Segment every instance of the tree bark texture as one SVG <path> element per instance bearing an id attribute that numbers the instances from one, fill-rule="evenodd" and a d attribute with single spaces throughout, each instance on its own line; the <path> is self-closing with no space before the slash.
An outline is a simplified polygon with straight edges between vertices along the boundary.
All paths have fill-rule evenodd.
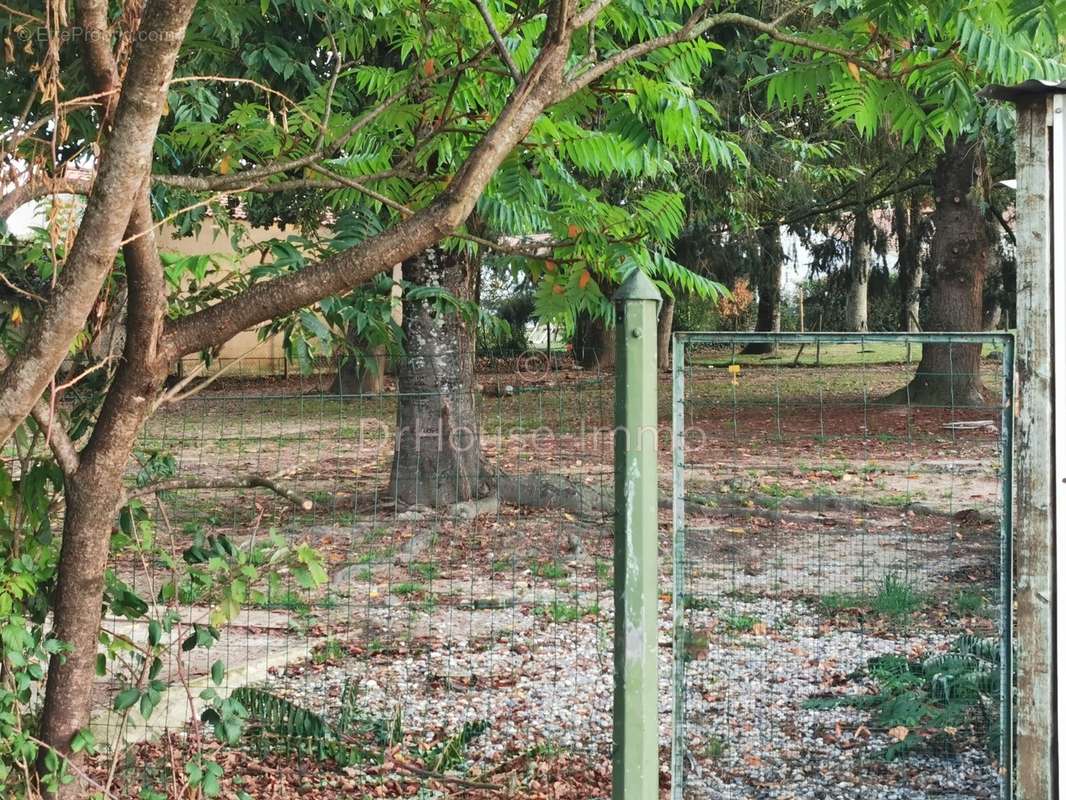
<path id="1" fill-rule="evenodd" d="M 89 720 L 110 537 L 124 492 L 122 480 L 138 433 L 163 388 L 168 365 L 158 357 L 157 344 L 166 308 L 165 286 L 154 235 L 147 193 L 142 191 L 131 215 L 123 251 L 126 264 L 129 303 L 123 357 L 76 471 L 68 476 L 65 486 L 66 507 L 54 607 L 53 636 L 68 645 L 70 651 L 50 660 L 39 738 L 63 756 L 69 756 L 71 739 Z M 81 797 L 84 788 L 76 781 L 60 790 L 63 797 Z"/>
<path id="2" fill-rule="evenodd" d="M 785 256 L 782 244 L 779 225 L 775 224 L 760 227 L 757 236 L 759 271 L 755 278 L 758 297 L 755 332 L 781 332 L 781 290 L 782 272 Z M 769 342 L 750 343 L 743 351 L 749 354 L 764 354 L 776 351 L 776 346 Z"/>
<path id="3" fill-rule="evenodd" d="M 894 232 L 897 242 L 897 269 L 900 291 L 900 331 L 913 332 L 920 332 L 920 295 L 924 272 L 922 257 L 922 248 L 928 226 L 922 216 L 921 207 L 921 198 L 916 195 L 907 200 L 898 200 L 893 206 L 893 222 Z"/>
<path id="4" fill-rule="evenodd" d="M 937 160 L 933 178 L 935 204 L 930 259 L 930 279 L 929 330 L 970 332 L 983 330 L 983 289 L 992 250 L 980 197 L 980 172 L 984 162 L 979 144 L 963 138 L 954 142 Z M 985 402 L 980 370 L 981 345 L 926 345 L 915 376 L 902 395 L 898 393 L 893 397 L 921 404 L 950 406 L 981 405 Z"/>
<path id="5" fill-rule="evenodd" d="M 668 372 L 671 368 L 671 348 L 675 302 L 675 298 L 667 296 L 663 300 L 659 313 L 657 331 L 657 346 L 659 370 Z"/>
<path id="6" fill-rule="evenodd" d="M 583 313 L 579 313 L 576 320 L 573 341 L 573 354 L 578 364 L 587 369 L 607 370 L 613 368 L 614 362 L 615 346 L 614 327 L 601 317 L 592 317 Z"/>
<path id="7" fill-rule="evenodd" d="M 868 290 L 873 257 L 873 229 L 868 208 L 860 208 L 855 210 L 849 272 L 849 281 L 846 305 L 846 326 L 849 331 L 864 332 L 868 330 Z"/>
<path id="8" fill-rule="evenodd" d="M 396 500 L 413 505 L 439 506 L 487 496 L 493 477 L 481 454 L 474 364 L 475 333 L 473 325 L 453 308 L 441 309 L 430 300 L 411 300 L 405 295 L 403 321 L 405 351 L 398 370 L 398 403 L 396 439 L 390 493 Z M 413 285 L 442 288 L 460 300 L 472 300 L 478 261 L 465 253 L 449 253 L 439 248 L 432 248 L 404 263 L 404 275 Z"/>

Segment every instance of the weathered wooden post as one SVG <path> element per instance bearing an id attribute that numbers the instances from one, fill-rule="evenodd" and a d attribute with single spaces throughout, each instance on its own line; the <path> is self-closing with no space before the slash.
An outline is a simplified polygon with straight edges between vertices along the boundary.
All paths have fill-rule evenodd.
<path id="1" fill-rule="evenodd" d="M 1055 653 L 1056 562 L 1066 568 L 1066 547 L 1061 547 L 1053 560 L 1055 532 L 1066 529 L 1066 437 L 1055 437 L 1055 421 L 1062 420 L 1066 431 L 1066 391 L 1056 394 L 1056 375 L 1066 381 L 1066 105 L 1066 84 L 1033 80 L 1012 87 L 996 86 L 984 90 L 986 96 L 1014 103 L 1017 110 L 1016 199 L 1017 279 L 1016 356 L 1017 386 L 1014 469 L 1016 509 L 1013 545 L 1014 595 L 1013 659 L 1015 668 L 1014 795 L 1019 800 L 1051 800 L 1058 797 L 1058 785 L 1066 786 L 1064 740 L 1054 738 L 1066 693 L 1055 695 L 1053 670 L 1064 662 Z M 1066 647 L 1066 608 L 1057 614 L 1059 649 Z"/>
<path id="2" fill-rule="evenodd" d="M 614 677 L 614 702 L 612 770 L 612 800 L 654 800 L 658 799 L 658 595 L 657 354 L 657 317 L 661 294 L 649 278 L 640 270 L 635 270 L 614 295 L 617 313 L 615 414 Z"/>

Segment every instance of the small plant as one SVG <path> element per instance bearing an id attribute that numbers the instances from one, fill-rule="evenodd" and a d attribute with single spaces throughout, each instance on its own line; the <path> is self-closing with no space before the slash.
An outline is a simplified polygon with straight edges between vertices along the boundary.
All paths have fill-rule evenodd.
<path id="1" fill-rule="evenodd" d="M 432 562 L 414 562 L 409 565 L 409 570 L 418 576 L 423 580 L 427 581 L 431 581 L 440 577 L 441 572 L 439 566 Z"/>
<path id="2" fill-rule="evenodd" d="M 586 607 L 582 607 L 577 604 L 571 604 L 558 601 L 553 601 L 548 604 L 537 609 L 537 612 L 546 616 L 556 623 L 565 623 L 577 621 L 587 616 L 597 616 L 600 612 L 600 608 L 596 604 Z"/>
<path id="3" fill-rule="evenodd" d="M 322 664 L 340 661 L 348 654 L 342 643 L 338 640 L 331 638 L 318 647 L 313 651 L 312 658 L 313 662 L 317 664 Z"/>
<path id="4" fill-rule="evenodd" d="M 705 610 L 710 610 L 718 607 L 718 603 L 705 597 L 692 595 L 684 595 L 683 600 L 683 609 L 688 610 L 698 611 Z"/>
<path id="5" fill-rule="evenodd" d="M 953 605 L 956 612 L 959 616 L 977 616 L 984 612 L 986 604 L 986 600 L 982 593 L 964 590 L 959 590 L 953 599 Z"/>
<path id="6" fill-rule="evenodd" d="M 613 565 L 610 561 L 597 559 L 595 566 L 596 575 L 598 580 L 609 585 L 613 585 Z"/>
<path id="7" fill-rule="evenodd" d="M 721 758 L 728 749 L 728 743 L 720 737 L 711 735 L 703 749 L 703 756 L 708 759 L 713 760 L 717 760 Z"/>
<path id="8" fill-rule="evenodd" d="M 309 604 L 296 592 L 289 590 L 282 592 L 276 592 L 271 588 L 260 601 L 255 603 L 257 607 L 267 610 L 285 610 L 300 614 L 308 614 L 311 610 Z"/>
<path id="9" fill-rule="evenodd" d="M 726 615 L 723 620 L 726 631 L 733 633 L 744 633 L 751 632 L 760 622 L 759 618 L 749 615 Z"/>
<path id="10" fill-rule="evenodd" d="M 892 654 L 869 659 L 866 669 L 849 676 L 854 680 L 870 679 L 878 686 L 878 693 L 808 699 L 804 705 L 811 709 L 826 709 L 846 706 L 870 711 L 876 725 L 885 731 L 892 742 L 884 752 L 884 757 L 891 760 L 923 747 L 966 749 L 976 739 L 984 738 L 985 745 L 993 755 L 999 748 L 999 701 L 1001 676 L 999 641 L 966 635 L 956 640 L 949 651 L 920 660 Z"/>
<path id="11" fill-rule="evenodd" d="M 551 580 L 555 580 L 567 577 L 568 573 L 562 565 L 554 561 L 539 563 L 534 562 L 531 566 L 531 571 L 534 576 Z"/>
<path id="12" fill-rule="evenodd" d="M 491 569 L 493 573 L 503 573 L 512 572 L 516 566 L 514 559 L 497 559 L 492 562 Z"/>
<path id="13" fill-rule="evenodd" d="M 905 618 L 922 607 L 926 602 L 924 597 L 912 585 L 893 575 L 886 575 L 880 591 L 872 598 L 871 605 L 872 610 L 879 615 L 900 619 Z"/>
<path id="14" fill-rule="evenodd" d="M 410 596 L 423 593 L 426 589 L 422 584 L 411 582 L 402 582 L 394 585 L 391 590 L 393 594 L 400 596 Z"/>

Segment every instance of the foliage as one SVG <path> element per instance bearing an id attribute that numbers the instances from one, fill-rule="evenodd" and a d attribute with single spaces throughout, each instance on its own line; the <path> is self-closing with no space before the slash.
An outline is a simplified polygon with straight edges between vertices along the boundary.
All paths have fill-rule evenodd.
<path id="1" fill-rule="evenodd" d="M 886 758 L 895 759 L 917 749 L 930 746 L 964 748 L 971 737 L 983 737 L 990 754 L 999 754 L 999 700 L 1001 688 L 1000 645 L 999 641 L 966 635 L 955 641 L 948 652 L 921 659 L 911 659 L 898 655 L 879 656 L 869 660 L 865 671 L 852 675 L 852 680 L 869 679 L 876 688 L 873 693 L 827 698 L 815 698 L 807 701 L 806 708 L 823 709 L 847 706 L 870 711 L 879 727 L 883 728 L 893 741 L 883 753 Z"/>
<path id="2" fill-rule="evenodd" d="M 234 702 L 240 705 L 249 721 L 243 741 L 261 753 L 283 751 L 287 753 L 296 752 L 341 766 L 369 760 L 381 762 L 383 755 L 382 751 L 402 743 L 404 739 L 402 719 L 398 714 L 388 719 L 369 715 L 360 707 L 357 681 L 349 680 L 345 685 L 341 698 L 341 706 L 336 723 L 327 722 L 323 716 L 263 689 L 252 687 L 238 688 L 232 696 Z M 489 727 L 487 722 L 478 720 L 464 723 L 459 731 L 435 745 L 427 748 L 416 746 L 411 754 L 435 774 L 462 767 L 467 745 Z M 227 740 L 230 744 L 238 743 L 235 737 Z"/>

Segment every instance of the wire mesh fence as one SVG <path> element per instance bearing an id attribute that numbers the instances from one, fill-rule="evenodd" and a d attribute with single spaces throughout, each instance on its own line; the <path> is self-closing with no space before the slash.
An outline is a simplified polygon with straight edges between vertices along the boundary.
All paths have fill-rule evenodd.
<path id="1" fill-rule="evenodd" d="M 330 391 L 331 373 L 242 381 L 231 375 L 156 414 L 142 436 L 130 492 L 140 497 L 157 546 L 167 553 L 148 562 L 135 547 L 114 557 L 111 581 L 152 606 L 132 621 L 114 612 L 103 622 L 107 646 L 130 656 L 111 660 L 96 689 L 94 725 L 98 741 L 114 744 L 96 763 L 104 771 L 118 752 L 117 796 L 136 796 L 147 789 L 167 797 L 174 767 L 204 748 L 226 769 L 220 779 L 232 796 L 412 796 L 497 796 L 502 787 L 529 797 L 555 782 L 577 787 L 575 797 L 607 796 L 610 786 L 612 577 L 611 558 L 612 382 L 593 370 L 580 370 L 564 356 L 538 353 L 478 365 L 476 386 L 449 387 L 443 412 L 439 397 L 400 395 L 391 376 L 380 393 L 341 395 Z M 434 505 L 445 484 L 456 490 L 457 468 L 433 461 L 449 443 L 436 430 L 459 392 L 474 408 L 474 475 L 462 477 L 466 492 Z M 398 406 L 406 403 L 429 422 L 407 445 L 414 457 L 396 461 Z M 132 687 L 159 695 L 147 720 L 120 698 Z M 137 650 L 161 638 L 171 644 L 159 667 L 149 667 Z M 239 702 L 240 734 L 227 743 L 226 715 L 232 713 Z M 414 498 L 400 496 L 419 474 Z"/>
<path id="2" fill-rule="evenodd" d="M 1010 795 L 1010 704 L 1010 338 L 1005 336 L 890 335 L 885 336 L 681 334 L 675 341 L 674 400 L 675 584 L 673 798 L 987 798 Z"/>

